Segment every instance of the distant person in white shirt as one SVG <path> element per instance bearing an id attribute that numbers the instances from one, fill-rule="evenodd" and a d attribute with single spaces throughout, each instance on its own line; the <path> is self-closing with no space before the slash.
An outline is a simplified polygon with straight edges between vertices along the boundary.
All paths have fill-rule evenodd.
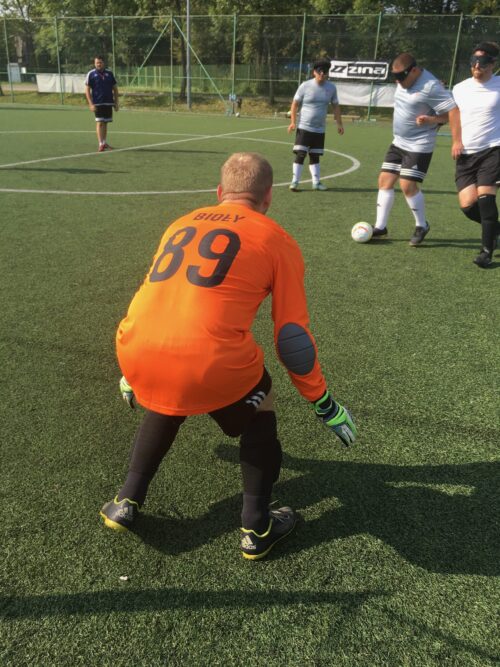
<path id="1" fill-rule="evenodd" d="M 395 195 L 394 187 L 397 180 L 415 220 L 416 226 L 409 243 L 414 247 L 421 244 L 430 228 L 426 218 L 424 195 L 419 188 L 418 184 L 423 182 L 431 161 L 439 127 L 448 121 L 448 116 L 458 115 L 458 110 L 450 91 L 446 90 L 440 81 L 429 72 L 418 66 L 413 55 L 405 52 L 398 55 L 394 60 L 391 67 L 392 76 L 397 82 L 394 99 L 393 140 L 386 154 L 379 174 L 376 219 L 373 235 L 373 239 L 382 239 L 388 236 L 387 223 L 394 201 Z"/>
<path id="2" fill-rule="evenodd" d="M 292 181 L 289 187 L 291 191 L 297 192 L 305 159 L 309 154 L 309 168 L 312 178 L 312 189 L 318 191 L 324 191 L 328 189 L 320 180 L 320 158 L 324 153 L 325 131 L 328 106 L 332 105 L 338 132 L 341 136 L 344 132 L 336 86 L 327 79 L 331 65 L 330 59 L 322 59 L 313 64 L 313 78 L 301 84 L 294 96 L 291 107 L 291 120 L 288 130 L 289 134 L 297 128 L 293 150 L 295 154 Z M 297 125 L 297 116 L 300 109 L 300 117 Z"/>
<path id="3" fill-rule="evenodd" d="M 460 208 L 467 217 L 481 224 L 482 230 L 482 246 L 479 255 L 472 261 L 481 268 L 490 267 L 500 228 L 496 198 L 497 191 L 500 184 L 500 77 L 493 74 L 498 65 L 499 45 L 493 42 L 482 42 L 475 47 L 470 62 L 472 76 L 453 87 L 453 95 L 459 110 L 459 117 L 449 122 L 458 134 L 457 139 L 452 145 L 452 156 L 456 161 L 456 183 Z"/>

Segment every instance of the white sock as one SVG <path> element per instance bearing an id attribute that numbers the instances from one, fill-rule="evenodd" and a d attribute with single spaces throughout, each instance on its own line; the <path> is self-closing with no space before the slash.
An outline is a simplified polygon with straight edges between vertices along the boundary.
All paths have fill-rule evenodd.
<path id="1" fill-rule="evenodd" d="M 319 182 L 320 178 L 320 166 L 319 162 L 314 164 L 309 164 L 309 170 L 311 174 L 313 183 L 315 183 Z"/>
<path id="2" fill-rule="evenodd" d="M 376 223 L 375 227 L 382 230 L 386 228 L 388 218 L 394 202 L 395 193 L 393 189 L 379 189 L 377 199 Z"/>
<path id="3" fill-rule="evenodd" d="M 293 163 L 293 181 L 298 182 L 299 182 L 301 177 L 303 166 L 303 164 L 295 163 Z"/>
<path id="4" fill-rule="evenodd" d="M 423 193 L 419 190 L 417 194 L 412 197 L 405 197 L 409 207 L 413 213 L 417 226 L 427 228 L 426 218 L 425 213 L 425 202 Z"/>

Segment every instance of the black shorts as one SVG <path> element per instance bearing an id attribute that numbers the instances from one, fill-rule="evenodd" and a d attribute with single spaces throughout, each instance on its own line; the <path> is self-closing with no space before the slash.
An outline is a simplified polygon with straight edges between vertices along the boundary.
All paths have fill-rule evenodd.
<path id="1" fill-rule="evenodd" d="M 311 153 L 317 155 L 324 155 L 324 150 L 325 134 L 307 131 L 308 130 L 298 129 L 296 133 L 295 142 L 293 149 L 294 153 L 300 152 Z"/>
<path id="2" fill-rule="evenodd" d="M 113 105 L 95 105 L 95 120 L 98 122 L 112 122 Z"/>
<path id="3" fill-rule="evenodd" d="M 433 153 L 420 153 L 407 151 L 391 144 L 387 152 L 381 167 L 381 172 L 388 172 L 398 174 L 400 178 L 411 181 L 423 182 L 428 170 L 432 157 Z"/>
<path id="4" fill-rule="evenodd" d="M 491 186 L 495 185 L 500 186 L 500 146 L 487 149 L 474 154 L 460 155 L 456 162 L 456 167 L 455 180 L 458 193 L 470 185 L 483 186 Z"/>
<path id="5" fill-rule="evenodd" d="M 257 409 L 269 393 L 272 386 L 272 381 L 270 376 L 266 369 L 264 368 L 262 377 L 258 384 L 237 402 L 211 412 L 209 414 L 216 422 L 225 434 L 232 437 L 236 437 L 242 434 L 247 428 Z"/>

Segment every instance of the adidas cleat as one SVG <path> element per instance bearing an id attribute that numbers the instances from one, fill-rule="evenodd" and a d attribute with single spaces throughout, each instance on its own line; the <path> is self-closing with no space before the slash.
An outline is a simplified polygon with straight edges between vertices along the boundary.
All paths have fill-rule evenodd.
<path id="1" fill-rule="evenodd" d="M 267 531 L 259 535 L 253 530 L 242 528 L 241 550 L 244 558 L 252 560 L 258 560 L 264 558 L 268 554 L 275 544 L 290 534 L 295 526 L 296 518 L 294 511 L 288 507 L 281 507 L 283 508 L 268 511 L 270 519 Z"/>
<path id="2" fill-rule="evenodd" d="M 289 186 L 289 190 L 295 192 L 297 192 L 299 188 L 299 183 L 300 182 L 293 180 Z"/>
<path id="3" fill-rule="evenodd" d="M 421 244 L 428 232 L 429 232 L 430 228 L 429 224 L 427 222 L 427 227 L 416 226 L 414 233 L 409 242 L 409 245 L 415 247 Z"/>
<path id="4" fill-rule="evenodd" d="M 139 506 L 137 502 L 125 498 L 118 502 L 117 495 L 114 500 L 110 501 L 103 506 L 99 514 L 104 520 L 105 525 L 109 528 L 122 532 L 128 530 L 132 525 L 139 511 Z"/>
<path id="5" fill-rule="evenodd" d="M 329 189 L 324 184 L 319 181 L 317 182 L 312 184 L 312 189 L 315 191 L 326 191 Z"/>

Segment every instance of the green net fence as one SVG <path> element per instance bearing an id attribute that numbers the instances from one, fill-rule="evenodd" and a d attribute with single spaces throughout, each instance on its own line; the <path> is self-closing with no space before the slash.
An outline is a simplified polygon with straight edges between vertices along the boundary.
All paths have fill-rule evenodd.
<path id="1" fill-rule="evenodd" d="M 114 70 L 121 92 L 131 96 L 162 96 L 163 103 L 173 108 L 175 101 L 187 99 L 195 104 L 200 100 L 212 98 L 226 106 L 230 97 L 265 98 L 270 104 L 291 98 L 298 84 L 310 76 L 312 63 L 320 56 L 343 60 L 366 60 L 389 61 L 400 51 L 413 52 L 421 64 L 450 86 L 470 75 L 468 61 L 472 47 L 479 41 L 495 39 L 499 33 L 500 16 L 432 15 L 383 14 L 363 15 L 241 15 L 191 16 L 188 24 L 186 16 L 123 17 L 119 16 L 39 18 L 34 21 L 0 16 L 0 81 L 4 98 L 22 102 L 22 94 L 32 90 L 43 104 L 43 82 L 52 74 L 51 87 L 64 104 L 69 95 L 80 94 L 85 73 L 93 67 L 93 56 L 103 54 L 109 67 Z"/>

